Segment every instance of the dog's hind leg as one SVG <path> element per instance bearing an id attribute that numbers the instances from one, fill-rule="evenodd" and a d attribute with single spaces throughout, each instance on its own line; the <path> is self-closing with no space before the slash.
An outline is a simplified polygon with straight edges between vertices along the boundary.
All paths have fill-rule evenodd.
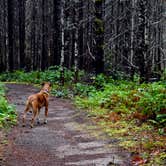
<path id="1" fill-rule="evenodd" d="M 37 116 L 38 118 L 39 111 L 38 113 L 38 109 L 34 109 L 36 110 L 33 110 L 33 116 L 31 120 L 31 128 L 33 128 L 35 119 L 36 119 Z"/>
<path id="2" fill-rule="evenodd" d="M 40 120 L 39 116 L 40 112 L 40 108 L 38 111 L 37 120 L 37 124 L 40 124 Z"/>
<path id="3" fill-rule="evenodd" d="M 44 124 L 47 124 L 47 120 L 48 112 L 48 105 L 46 105 L 45 109 L 45 113 Z"/>
<path id="4" fill-rule="evenodd" d="M 25 125 L 26 115 L 30 108 L 30 106 L 29 102 L 28 102 L 24 111 L 22 121 L 23 125 L 22 123 L 23 128 Z"/>

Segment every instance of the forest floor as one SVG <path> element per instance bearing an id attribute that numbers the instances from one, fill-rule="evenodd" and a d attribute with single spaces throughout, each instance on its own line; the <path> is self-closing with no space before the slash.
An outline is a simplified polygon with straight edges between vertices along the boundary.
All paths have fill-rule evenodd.
<path id="1" fill-rule="evenodd" d="M 5 166 L 75 166 L 116 166 L 130 166 L 130 154 L 121 148 L 117 144 L 117 140 L 108 138 L 106 134 L 91 120 L 85 112 L 79 110 L 74 107 L 71 101 L 50 96 L 49 109 L 48 124 L 41 123 L 40 125 L 35 124 L 34 128 L 31 129 L 29 124 L 30 124 L 31 113 L 28 114 L 26 127 L 22 127 L 21 118 L 25 105 L 26 99 L 29 95 L 38 92 L 38 89 L 30 85 L 10 84 L 6 84 L 8 89 L 7 96 L 10 102 L 15 105 L 18 113 L 18 125 L 8 131 L 6 135 L 6 140 L 3 149 L 3 161 L 0 157 L 0 165 Z M 42 109 L 40 116 L 41 122 L 44 115 L 44 111 Z"/>

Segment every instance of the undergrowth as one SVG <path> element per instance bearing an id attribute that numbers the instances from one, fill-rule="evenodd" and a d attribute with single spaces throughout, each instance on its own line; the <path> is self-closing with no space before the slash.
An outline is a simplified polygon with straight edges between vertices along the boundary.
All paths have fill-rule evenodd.
<path id="1" fill-rule="evenodd" d="M 88 110 L 88 112 L 92 117 L 108 134 L 111 138 L 115 138 L 119 140 L 119 145 L 125 148 L 133 154 L 133 164 L 138 165 L 166 165 L 166 155 L 165 151 L 166 139 L 166 126 L 165 128 L 166 120 L 166 85 L 164 81 L 146 84 L 141 84 L 141 85 L 136 82 L 112 80 L 108 83 L 104 83 L 101 89 L 91 92 L 85 97 L 76 96 L 75 100 L 76 104 L 80 108 Z"/>
<path id="2" fill-rule="evenodd" d="M 160 127 L 165 126 L 166 120 L 166 84 L 163 82 L 159 82 L 148 84 L 142 84 L 140 85 L 136 83 L 127 81 L 113 81 L 111 82 L 103 85 L 103 86 L 102 90 L 98 90 L 90 92 L 87 97 L 81 98 L 83 97 L 77 96 L 76 99 L 76 103 L 79 107 L 84 108 L 97 109 L 97 110 L 101 109 L 105 109 L 105 113 L 108 113 L 115 112 L 119 115 L 129 115 L 142 121 L 149 121 L 155 125 L 162 126 Z"/>
<path id="3" fill-rule="evenodd" d="M 14 106 L 9 104 L 5 96 L 5 89 L 4 84 L 0 83 L 0 128 L 7 128 L 12 125 L 16 124 L 17 120 L 16 121 L 17 117 L 16 112 L 15 113 L 15 108 Z"/>

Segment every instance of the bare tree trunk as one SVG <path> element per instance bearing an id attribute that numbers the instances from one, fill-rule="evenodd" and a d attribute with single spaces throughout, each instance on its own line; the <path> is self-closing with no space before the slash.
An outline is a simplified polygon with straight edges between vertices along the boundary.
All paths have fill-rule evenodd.
<path id="1" fill-rule="evenodd" d="M 78 66 L 78 42 L 77 44 L 78 40 L 78 28 L 75 33 L 75 42 L 74 46 L 75 48 L 75 55 L 74 59 L 75 57 L 74 61 L 74 65 L 75 77 L 74 82 L 77 83 L 78 79 L 78 69 L 79 71 Z"/>
<path id="2" fill-rule="evenodd" d="M 104 28 L 103 15 L 102 17 L 103 11 L 103 0 L 101 1 L 96 0 L 95 3 L 95 40 L 96 44 L 95 53 L 95 70 L 96 74 L 98 74 L 104 72 L 104 52 L 103 48 L 104 40 Z"/>
<path id="3" fill-rule="evenodd" d="M 64 3 L 60 1 L 62 0 L 54 0 L 53 3 L 54 1 L 53 8 L 53 52 L 52 65 L 60 65 L 61 53 L 61 28 L 60 30 L 61 24 L 61 11 L 62 13 L 61 9 L 62 7 L 61 3 Z"/>
<path id="4" fill-rule="evenodd" d="M 36 1 L 34 0 L 33 5 L 32 14 L 32 18 L 31 33 L 31 57 L 32 55 L 31 60 L 31 67 L 33 70 L 37 70 L 35 69 L 37 68 L 35 59 L 36 57 L 36 45 L 35 47 L 36 41 L 35 43 L 36 39 L 36 22 L 37 24 L 36 20 L 36 16 L 37 12 L 36 7 Z"/>
<path id="5" fill-rule="evenodd" d="M 8 1 L 4 0 L 0 2 L 0 72 L 7 70 L 7 58 L 8 56 L 7 41 L 8 37 L 7 39 L 8 32 L 7 21 L 7 2 Z"/>
<path id="6" fill-rule="evenodd" d="M 131 66 L 131 76 L 132 80 L 134 77 L 135 69 L 133 63 L 135 62 L 133 61 L 134 55 L 134 28 L 135 24 L 134 20 L 135 16 L 135 0 L 132 0 L 131 15 L 131 38 L 130 53 L 130 61 L 129 59 Z"/>
<path id="7" fill-rule="evenodd" d="M 82 69 L 83 67 L 83 56 L 84 52 L 83 47 L 83 43 L 84 33 L 83 24 L 80 24 L 79 28 L 78 31 L 79 29 L 78 35 L 79 41 L 78 39 L 78 44 L 79 58 L 79 68 Z M 79 5 L 79 14 L 78 12 L 79 16 L 79 20 L 81 21 L 85 18 L 83 18 L 84 1 L 82 0 L 80 0 Z"/>
<path id="8" fill-rule="evenodd" d="M 9 57 L 9 71 L 13 71 L 14 69 L 14 36 L 13 32 L 14 28 L 14 21 L 13 23 L 14 19 L 13 21 L 14 17 L 14 13 L 13 9 L 14 10 L 13 8 L 14 4 L 13 0 L 8 0 L 8 40 L 9 44 L 8 42 Z"/>
<path id="9" fill-rule="evenodd" d="M 20 64 L 20 68 L 23 68 L 21 69 L 25 68 L 25 5 L 26 1 L 24 0 L 20 0 L 18 1 L 19 3 L 19 48 L 20 60 L 21 60 Z"/>
<path id="10" fill-rule="evenodd" d="M 61 85 L 63 86 L 65 81 L 64 74 L 64 49 L 65 45 L 64 36 L 64 2 L 60 2 L 62 3 L 61 10 L 61 57 L 60 61 L 61 73 L 60 82 L 61 80 Z"/>
<path id="11" fill-rule="evenodd" d="M 79 71 L 78 66 L 78 57 L 79 59 L 78 54 L 78 33 L 79 25 L 78 18 L 79 20 L 78 16 L 79 18 L 78 8 L 77 10 L 78 4 L 76 0 L 75 2 L 74 9 L 75 13 L 74 11 L 75 25 L 75 29 L 74 27 L 75 31 L 75 35 L 74 46 L 74 65 L 75 75 L 74 82 L 76 83 L 78 80 L 78 69 Z"/>
<path id="12" fill-rule="evenodd" d="M 147 54 L 147 26 L 146 28 L 147 24 L 147 15 L 146 17 L 147 12 L 145 11 L 147 11 L 146 7 L 147 3 L 147 0 L 146 1 L 144 0 L 139 0 L 139 4 L 138 2 L 139 8 L 139 23 L 137 36 L 138 41 L 137 46 L 137 54 L 138 62 L 137 62 L 139 67 L 140 77 L 140 83 L 145 82 L 143 81 L 147 81 L 148 77 L 147 79 L 147 60 L 146 62 Z"/>
<path id="13" fill-rule="evenodd" d="M 47 26 L 46 13 L 47 1 L 43 0 L 42 1 L 42 48 L 41 52 L 42 51 L 41 66 L 41 70 L 45 70 L 48 66 L 48 50 L 47 43 L 48 45 L 47 41 L 47 39 L 48 41 L 47 36 L 48 31 L 47 33 L 47 28 L 48 24 Z"/>

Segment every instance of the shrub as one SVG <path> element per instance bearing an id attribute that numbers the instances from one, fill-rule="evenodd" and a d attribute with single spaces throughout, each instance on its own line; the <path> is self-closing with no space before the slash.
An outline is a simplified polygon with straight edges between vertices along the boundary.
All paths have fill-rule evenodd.
<path id="1" fill-rule="evenodd" d="M 0 127 L 5 127 L 9 125 L 12 125 L 16 123 L 16 117 L 17 117 L 14 106 L 13 105 L 9 105 L 9 104 L 6 99 L 4 95 L 4 88 L 3 84 L 0 84 Z"/>
<path id="2" fill-rule="evenodd" d="M 82 98 L 78 97 L 76 98 L 76 102 L 78 106 L 88 108 L 86 107 L 93 108 L 104 108 L 111 112 L 112 111 L 118 112 L 123 114 L 128 113 L 132 114 L 136 117 L 134 113 L 135 111 L 140 118 L 140 120 L 144 117 L 143 119 L 146 120 L 150 119 L 155 121 L 158 125 L 163 124 L 165 124 L 166 120 L 166 88 L 164 83 L 162 82 L 155 83 L 149 84 L 145 84 L 139 85 L 133 82 L 126 81 L 114 81 L 116 82 L 106 83 L 104 86 L 102 90 L 92 91 L 91 91 L 87 94 L 89 94 L 87 98 Z"/>

